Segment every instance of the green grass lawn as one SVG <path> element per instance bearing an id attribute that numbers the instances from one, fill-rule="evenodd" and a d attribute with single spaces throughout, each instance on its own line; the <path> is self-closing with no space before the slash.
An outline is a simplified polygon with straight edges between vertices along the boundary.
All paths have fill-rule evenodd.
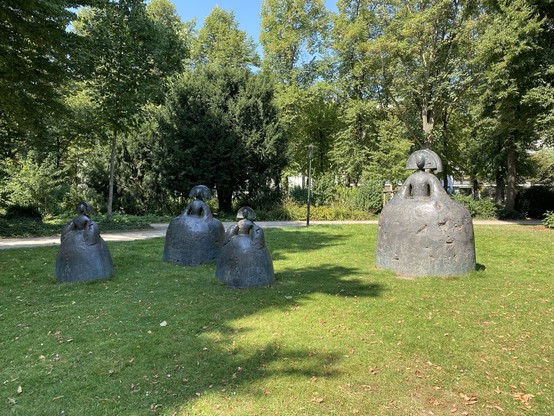
<path id="1" fill-rule="evenodd" d="M 188 268 L 162 263 L 163 239 L 109 244 L 117 274 L 107 281 L 86 284 L 58 285 L 54 277 L 56 247 L 0 250 L 0 415 L 351 415 L 553 415 L 554 232 L 540 227 L 510 226 L 475 226 L 478 270 L 463 278 L 405 280 L 375 268 L 376 225 L 350 225 L 266 230 L 266 240 L 274 259 L 277 282 L 270 289 L 228 290 L 214 278 L 215 266 Z"/>

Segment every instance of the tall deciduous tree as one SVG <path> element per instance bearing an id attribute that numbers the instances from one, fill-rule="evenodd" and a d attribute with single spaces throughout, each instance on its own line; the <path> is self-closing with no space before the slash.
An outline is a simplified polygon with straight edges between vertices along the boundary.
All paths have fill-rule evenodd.
<path id="1" fill-rule="evenodd" d="M 328 30 L 329 26 L 328 14 L 325 8 L 323 0 L 264 0 L 262 4 L 260 41 L 264 52 L 263 68 L 273 73 L 277 80 L 288 85 L 301 81 L 303 76 L 302 69 L 310 68 L 308 64 L 322 52 L 325 34 Z"/>
<path id="2" fill-rule="evenodd" d="M 478 53 L 476 60 L 480 84 L 477 93 L 477 114 L 479 125 L 477 131 L 479 143 L 478 149 L 489 156 L 489 161 L 485 166 L 489 165 L 496 177 L 498 191 L 506 187 L 505 206 L 506 210 L 513 210 L 515 206 L 515 199 L 518 176 L 518 168 L 527 156 L 527 151 L 537 136 L 534 121 L 541 111 L 537 103 L 526 99 L 531 91 L 541 85 L 541 79 L 536 72 L 542 65 L 539 40 L 542 29 L 541 20 L 534 7 L 526 1 L 521 0 L 509 1 L 501 0 L 488 5 L 487 13 L 482 16 L 482 31 L 479 36 Z"/>
<path id="3" fill-rule="evenodd" d="M 240 29 L 233 12 L 229 12 L 216 6 L 206 18 L 204 23 L 200 30 L 197 38 L 194 43 L 192 57 L 195 62 L 202 64 L 210 63 L 228 66 L 241 66 L 246 67 L 250 65 L 259 66 L 259 57 L 256 51 L 256 46 L 252 38 L 247 36 L 246 32 Z"/>
<path id="4" fill-rule="evenodd" d="M 107 208 L 107 214 L 110 219 L 112 214 L 116 149 L 119 137 L 127 132 L 138 123 L 144 104 L 154 96 L 166 76 L 179 69 L 184 56 L 177 56 L 172 64 L 165 59 L 172 54 L 162 47 L 173 44 L 164 34 L 161 25 L 148 16 L 143 0 L 116 0 L 107 2 L 103 9 L 86 9 L 79 14 L 79 20 L 74 23 L 76 30 L 87 37 L 90 46 L 89 55 L 92 74 L 85 84 L 87 89 L 98 106 L 99 115 L 111 137 L 110 144 L 111 148 L 109 190 Z M 160 45 L 158 36 L 168 41 Z"/>
<path id="5" fill-rule="evenodd" d="M 66 30 L 74 15 L 73 9 L 83 5 L 93 4 L 93 0 L 3 0 L 0 4 L 0 151 L 5 156 L 12 156 L 16 148 L 16 139 L 40 131 L 44 125 L 44 118 L 51 114 L 62 111 L 60 88 L 67 80 L 78 73 L 79 67 L 78 62 L 75 58 L 78 52 L 79 42 L 78 36 Z"/>

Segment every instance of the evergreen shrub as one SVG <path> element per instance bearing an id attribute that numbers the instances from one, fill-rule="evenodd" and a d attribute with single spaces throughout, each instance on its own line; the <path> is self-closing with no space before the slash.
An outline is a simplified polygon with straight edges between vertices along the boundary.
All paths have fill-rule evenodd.
<path id="1" fill-rule="evenodd" d="M 543 223 L 546 227 L 554 229 L 554 211 L 548 211 L 544 214 L 544 218 Z"/>

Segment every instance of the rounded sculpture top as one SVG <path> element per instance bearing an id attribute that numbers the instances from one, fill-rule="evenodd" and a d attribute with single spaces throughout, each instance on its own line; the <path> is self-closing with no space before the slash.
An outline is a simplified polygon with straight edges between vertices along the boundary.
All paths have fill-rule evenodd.
<path id="1" fill-rule="evenodd" d="M 255 211 L 251 208 L 247 206 L 244 206 L 239 209 L 237 213 L 237 219 L 241 219 L 254 220 L 256 216 Z"/>
<path id="2" fill-rule="evenodd" d="M 93 212 L 93 208 L 91 204 L 86 201 L 81 201 L 77 206 L 74 213 L 88 216 Z"/>
<path id="3" fill-rule="evenodd" d="M 424 171 L 422 170 L 430 171 L 435 173 L 439 173 L 443 171 L 442 163 L 440 157 L 436 153 L 431 150 L 427 149 L 424 149 L 413 152 L 408 159 L 406 166 L 407 169 L 419 170 Z"/>
<path id="4" fill-rule="evenodd" d="M 197 185 L 192 188 L 189 193 L 189 197 L 192 198 L 204 200 L 208 200 L 212 198 L 212 194 L 210 190 L 207 186 L 203 185 Z"/>

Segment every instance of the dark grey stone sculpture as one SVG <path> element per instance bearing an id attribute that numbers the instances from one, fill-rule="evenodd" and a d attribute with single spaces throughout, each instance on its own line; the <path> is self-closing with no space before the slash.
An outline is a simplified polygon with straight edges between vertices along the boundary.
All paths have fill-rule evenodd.
<path id="1" fill-rule="evenodd" d="M 414 152 L 407 161 L 407 169 L 419 169 L 408 178 L 390 202 L 384 207 L 380 216 L 377 243 L 376 264 L 378 268 L 394 270 L 398 275 L 410 277 L 427 276 L 449 276 L 464 275 L 474 270 L 476 264 L 473 225 L 470 213 L 465 207 L 452 200 L 442 187 L 439 181 L 431 171 L 442 172 L 442 164 L 438 155 L 430 150 L 425 149 Z"/>
<path id="2" fill-rule="evenodd" d="M 105 241 L 101 238 L 98 224 L 89 217 L 92 211 L 92 207 L 86 202 L 82 202 L 78 206 L 76 211 L 78 215 L 63 229 L 61 236 L 61 245 L 57 254 L 56 263 L 56 277 L 59 282 L 83 282 L 104 279 L 110 277 L 113 273 L 113 267 L 111 255 Z"/>
<path id="3" fill-rule="evenodd" d="M 199 185 L 192 188 L 188 197 L 194 198 L 181 214 L 171 221 L 167 230 L 163 257 L 164 261 L 177 263 L 187 266 L 195 266 L 208 263 L 215 263 L 220 253 L 223 242 L 225 230 L 221 222 L 214 218 L 209 207 L 202 199 L 210 199 L 212 195 L 209 189 L 203 185 Z"/>
<path id="4" fill-rule="evenodd" d="M 265 244 L 264 231 L 254 223 L 255 213 L 250 207 L 241 207 L 237 215 L 238 223 L 233 225 L 226 231 L 224 244 L 216 268 L 216 277 L 224 282 L 227 287 L 242 288 L 268 286 L 274 282 L 274 270 L 271 255 Z"/>

